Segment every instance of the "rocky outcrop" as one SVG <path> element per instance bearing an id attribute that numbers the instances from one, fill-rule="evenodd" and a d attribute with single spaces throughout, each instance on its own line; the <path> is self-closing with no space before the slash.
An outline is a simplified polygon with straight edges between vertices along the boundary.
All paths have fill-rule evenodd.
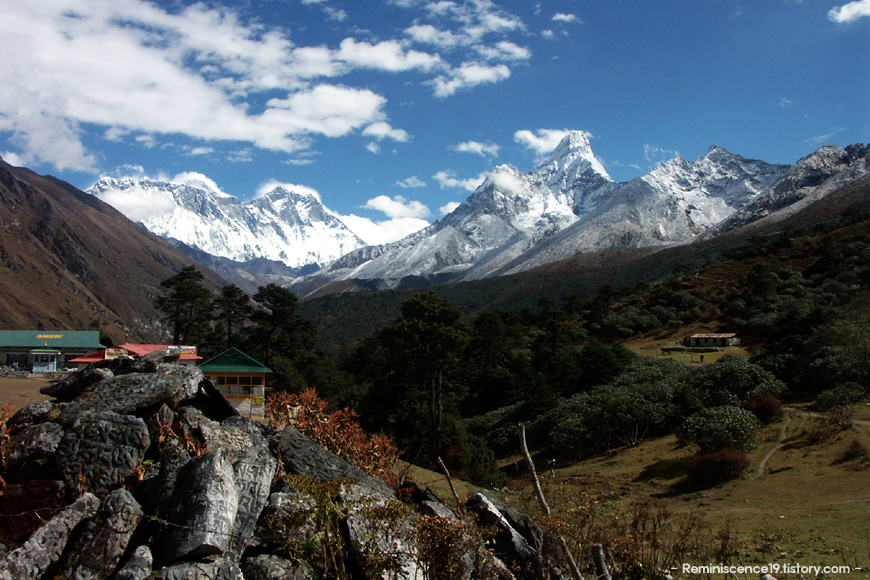
<path id="1" fill-rule="evenodd" d="M 362 472 L 345 459 L 316 444 L 291 425 L 278 435 L 259 423 L 239 416 L 197 369 L 168 364 L 159 358 L 148 361 L 104 361 L 43 390 L 58 399 L 19 411 L 6 423 L 11 436 L 4 487 L 0 492 L 0 513 L 17 531 L 1 536 L 8 554 L 0 551 L 0 579 L 233 580 L 306 579 L 337 576 L 356 579 L 423 579 L 431 576 L 432 554 L 421 553 L 418 522 L 433 519 L 451 523 L 444 530 L 460 530 L 457 578 L 511 578 L 515 569 L 520 577 L 559 577 L 542 557 L 540 531 L 530 519 L 510 509 L 490 494 L 478 494 L 467 505 L 482 525 L 493 526 L 500 547 L 496 556 L 468 530 L 477 524 L 461 518 L 429 491 L 416 488 L 409 495 L 417 500 L 404 504 L 384 481 Z"/>

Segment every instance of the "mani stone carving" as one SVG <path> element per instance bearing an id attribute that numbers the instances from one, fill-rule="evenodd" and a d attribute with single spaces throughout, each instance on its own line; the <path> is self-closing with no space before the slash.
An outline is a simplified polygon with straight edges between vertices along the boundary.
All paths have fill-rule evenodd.
<path id="1" fill-rule="evenodd" d="M 79 523 L 93 515 L 100 503 L 96 496 L 86 492 L 66 509 L 38 529 L 23 545 L 6 556 L 0 563 L 0 580 L 36 580 L 41 578 L 51 566 L 57 562 L 62 555 L 71 534 Z"/>
<path id="2" fill-rule="evenodd" d="M 172 523 L 165 536 L 163 554 L 169 563 L 182 559 L 193 559 L 224 553 L 229 545 L 240 500 L 232 463 L 222 449 L 218 448 L 191 460 L 179 474 L 173 498 L 173 508 L 169 518 Z"/>
<path id="3" fill-rule="evenodd" d="M 88 490 L 104 490 L 119 487 L 143 461 L 145 453 L 150 445 L 150 439 L 146 425 L 142 419 L 127 415 L 120 415 L 113 413 L 88 413 L 82 414 L 65 434 L 58 448 L 56 462 L 67 484 L 73 488 L 82 483 Z"/>

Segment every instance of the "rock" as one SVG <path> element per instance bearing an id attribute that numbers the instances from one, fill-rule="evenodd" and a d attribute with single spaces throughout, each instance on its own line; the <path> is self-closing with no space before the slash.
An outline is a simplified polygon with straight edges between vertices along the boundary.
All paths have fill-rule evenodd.
<path id="1" fill-rule="evenodd" d="M 391 489 L 384 481 L 368 475 L 355 467 L 346 460 L 338 456 L 312 441 L 292 426 L 287 426 L 282 433 L 278 450 L 285 469 L 290 473 L 311 476 L 315 481 L 322 482 L 338 479 L 354 479 L 386 496 L 395 497 Z"/>
<path id="2" fill-rule="evenodd" d="M 312 539 L 317 531 L 312 519 L 317 505 L 315 498 L 296 491 L 279 491 L 270 494 L 268 499 L 255 528 L 253 537 L 250 545 L 271 550 L 279 549 L 288 541 L 306 542 Z"/>
<path id="3" fill-rule="evenodd" d="M 286 559 L 273 555 L 262 554 L 245 560 L 242 564 L 242 570 L 244 574 L 245 580 L 312 580 L 317 577 L 307 564 L 298 565 Z"/>
<path id="4" fill-rule="evenodd" d="M 484 495 L 496 508 L 513 528 L 518 531 L 529 544 L 536 552 L 540 553 L 543 545 L 544 537 L 543 531 L 532 518 L 510 507 L 486 489 L 479 492 Z"/>
<path id="5" fill-rule="evenodd" d="M 159 486 L 157 504 L 161 509 L 161 513 L 168 513 L 171 508 L 171 503 L 175 488 L 178 475 L 181 469 L 190 461 L 191 457 L 189 453 L 177 439 L 167 439 L 160 447 L 159 476 Z"/>
<path id="6" fill-rule="evenodd" d="M 93 494 L 85 493 L 66 509 L 39 528 L 23 545 L 6 556 L 0 563 L 0 580 L 36 580 L 41 578 L 60 558 L 74 529 L 84 520 L 92 516 L 99 505 L 99 500 Z"/>
<path id="7" fill-rule="evenodd" d="M 9 451 L 8 461 L 10 469 L 17 469 L 27 462 L 36 462 L 41 464 L 53 458 L 64 434 L 63 427 L 54 423 L 43 423 L 26 428 L 20 432 L 14 439 Z"/>
<path id="8" fill-rule="evenodd" d="M 99 413 L 83 412 L 78 417 L 72 427 L 65 434 L 56 452 L 56 462 L 67 484 L 72 488 L 82 484 L 89 490 L 110 490 L 120 486 L 142 462 L 150 443 L 147 427 L 141 418 L 108 412 Z"/>
<path id="9" fill-rule="evenodd" d="M 459 520 L 451 509 L 441 502 L 425 500 L 420 505 L 420 510 L 423 515 L 427 515 L 439 517 L 451 520 Z"/>
<path id="10" fill-rule="evenodd" d="M 52 416 L 56 415 L 60 412 L 61 407 L 58 403 L 51 401 L 44 401 L 21 409 L 11 416 L 7 423 L 7 430 L 13 435 L 31 426 L 43 423 L 49 420 Z"/>
<path id="11" fill-rule="evenodd" d="M 528 542 L 508 521 L 486 494 L 476 493 L 466 503 L 466 508 L 477 515 L 482 524 L 495 527 L 497 530 L 495 538 L 499 553 L 504 560 L 521 565 L 531 560 L 537 556 L 536 551 Z"/>
<path id="12" fill-rule="evenodd" d="M 126 549 L 132 535 L 142 516 L 142 509 L 131 493 L 123 489 L 117 489 L 108 495 L 102 502 L 97 513 L 85 526 L 81 536 L 69 550 L 70 556 L 59 574 L 55 575 L 55 580 L 71 579 L 77 580 L 91 578 L 97 579 L 108 578 L 117 566 Z"/>
<path id="13" fill-rule="evenodd" d="M 147 545 L 143 545 L 136 548 L 129 559 L 112 578 L 112 580 L 145 580 L 152 574 L 153 557 L 150 549 Z"/>
<path id="14" fill-rule="evenodd" d="M 215 562 L 199 563 L 183 563 L 161 569 L 153 573 L 149 580 L 245 580 L 241 570 L 235 562 L 220 560 Z"/>
<path id="15" fill-rule="evenodd" d="M 179 476 L 173 496 L 172 509 L 169 519 L 172 524 L 165 534 L 163 555 L 167 561 L 202 558 L 225 552 L 228 548 L 240 500 L 232 463 L 221 447 L 191 460 Z"/>
<path id="16" fill-rule="evenodd" d="M 167 432 L 175 422 L 176 418 L 175 412 L 166 405 L 162 404 L 146 421 L 146 422 L 152 442 L 160 442 L 163 437 L 166 436 Z"/>
<path id="17" fill-rule="evenodd" d="M 96 383 L 113 377 L 114 373 L 110 369 L 86 368 L 52 384 L 40 388 L 40 393 L 53 397 L 60 401 L 70 401 L 76 398 L 89 387 Z"/>
<path id="18" fill-rule="evenodd" d="M 77 398 L 66 405 L 60 413 L 59 419 L 62 424 L 72 424 L 81 413 L 92 411 L 108 411 L 123 415 L 133 414 L 149 407 L 165 404 L 175 410 L 184 402 L 193 399 L 199 389 L 199 384 L 203 379 L 202 372 L 195 368 L 177 365 L 160 365 L 155 373 L 131 373 L 104 380 L 94 384 Z"/>
<path id="19" fill-rule="evenodd" d="M 226 553 L 227 557 L 238 562 L 241 558 L 247 545 L 253 536 L 255 526 L 269 498 L 271 485 L 277 466 L 277 462 L 266 447 L 252 446 L 249 453 L 236 461 L 233 465 L 236 485 L 239 497 L 239 503 L 233 527 L 231 537 Z"/>

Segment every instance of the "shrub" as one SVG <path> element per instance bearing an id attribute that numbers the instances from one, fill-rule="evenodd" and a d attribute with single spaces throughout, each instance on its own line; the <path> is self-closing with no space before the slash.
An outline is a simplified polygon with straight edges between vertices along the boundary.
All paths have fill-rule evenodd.
<path id="1" fill-rule="evenodd" d="M 749 411 L 733 406 L 721 406 L 704 409 L 690 416 L 681 426 L 679 435 L 682 442 L 687 443 L 694 443 L 699 446 L 701 454 L 708 454 L 722 449 L 729 448 L 745 451 L 750 449 L 754 439 L 761 427 L 760 421 Z"/>
<path id="2" fill-rule="evenodd" d="M 767 424 L 774 422 L 782 417 L 782 403 L 780 399 L 769 395 L 764 395 L 755 398 L 748 402 L 744 407 L 755 415 L 762 423 Z"/>
<path id="3" fill-rule="evenodd" d="M 850 443 L 834 461 L 835 464 L 840 464 L 855 460 L 865 460 L 870 454 L 870 450 L 862 443 L 858 439 L 853 439 Z"/>
<path id="4" fill-rule="evenodd" d="M 746 453 L 737 449 L 725 448 L 715 452 L 696 456 L 689 463 L 687 467 L 687 475 L 690 481 L 701 484 L 713 484 L 733 479 L 740 476 L 750 465 L 750 460 Z"/>
<path id="5" fill-rule="evenodd" d="M 339 456 L 349 459 L 356 467 L 369 474 L 383 479 L 394 489 L 399 485 L 399 478 L 395 470 L 399 452 L 397 448 L 389 437 L 378 435 L 371 436 L 364 431 L 360 425 L 356 413 L 348 409 L 339 410 L 331 413 L 326 412 L 327 402 L 317 396 L 315 390 L 307 390 L 297 394 L 283 392 L 270 395 L 266 401 L 266 416 L 270 427 L 277 431 L 283 430 L 286 426 L 291 424 L 307 437 Z"/>

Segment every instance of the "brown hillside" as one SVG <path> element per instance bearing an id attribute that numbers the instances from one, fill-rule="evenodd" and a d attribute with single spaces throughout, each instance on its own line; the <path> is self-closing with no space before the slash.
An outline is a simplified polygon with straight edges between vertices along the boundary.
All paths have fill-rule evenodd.
<path id="1" fill-rule="evenodd" d="M 118 342 L 128 340 L 157 340 L 162 335 L 153 301 L 161 282 L 184 266 L 196 263 L 168 243 L 135 224 L 110 206 L 62 181 L 38 175 L 26 169 L 14 167 L 0 160 L 0 329 L 43 329 L 102 330 Z M 215 287 L 221 283 L 217 276 L 199 266 Z"/>

